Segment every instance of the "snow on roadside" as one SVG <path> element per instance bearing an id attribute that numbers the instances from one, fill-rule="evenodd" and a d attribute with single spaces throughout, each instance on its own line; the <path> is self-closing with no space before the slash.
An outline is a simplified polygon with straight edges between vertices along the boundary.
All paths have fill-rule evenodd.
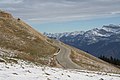
<path id="1" fill-rule="evenodd" d="M 13 63 L 9 63 L 5 64 L 6 63 L 0 63 L 0 80 L 120 80 L 120 74 L 111 74 L 96 72 L 87 71 L 77 70 L 65 70 L 57 68 L 43 67 L 37 66 L 31 63 L 30 63 L 23 61 L 19 61 L 18 64 Z"/>

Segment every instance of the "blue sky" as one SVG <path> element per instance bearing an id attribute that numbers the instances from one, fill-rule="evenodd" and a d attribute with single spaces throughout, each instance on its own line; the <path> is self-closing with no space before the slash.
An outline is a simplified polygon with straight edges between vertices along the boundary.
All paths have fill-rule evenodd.
<path id="1" fill-rule="evenodd" d="M 114 24 L 115 25 L 119 25 L 120 23 L 120 16 L 119 15 L 114 17 L 100 18 L 95 19 L 83 20 L 79 20 L 69 21 L 55 22 L 42 23 L 38 24 L 40 23 L 34 23 L 36 24 L 32 23 L 30 24 L 37 30 L 43 33 L 44 32 L 52 33 L 63 32 L 67 32 L 80 31 L 84 31 L 89 30 L 95 28 L 100 28 L 104 25 Z"/>
<path id="2" fill-rule="evenodd" d="M 41 32 L 53 32 L 51 33 L 60 32 L 65 32 L 87 30 L 94 28 L 99 28 L 103 26 L 104 25 L 114 24 L 118 25 L 120 20 L 120 0 L 0 0 L 0 9 L 9 12 L 16 18 L 20 18 L 29 24 L 33 26 L 32 27 Z"/>

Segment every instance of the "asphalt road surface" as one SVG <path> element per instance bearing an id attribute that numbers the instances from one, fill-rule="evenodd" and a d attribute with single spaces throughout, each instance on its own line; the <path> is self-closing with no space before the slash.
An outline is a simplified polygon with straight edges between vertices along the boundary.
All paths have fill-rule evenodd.
<path id="1" fill-rule="evenodd" d="M 58 46 L 60 49 L 56 55 L 56 58 L 59 64 L 66 69 L 80 69 L 80 66 L 79 66 L 70 59 L 71 49 L 68 48 L 61 44 L 62 43 L 58 41 L 54 42 L 58 45 L 55 46 Z"/>

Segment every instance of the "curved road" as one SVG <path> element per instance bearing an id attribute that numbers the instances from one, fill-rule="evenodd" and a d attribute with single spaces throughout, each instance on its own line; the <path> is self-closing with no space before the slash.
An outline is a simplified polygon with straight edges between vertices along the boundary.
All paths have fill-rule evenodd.
<path id="1" fill-rule="evenodd" d="M 56 55 L 56 58 L 59 64 L 63 67 L 67 69 L 80 69 L 80 66 L 79 66 L 70 59 L 71 49 L 68 48 L 62 45 L 61 42 L 57 41 L 54 43 L 58 44 L 55 46 L 57 46 L 61 49 L 60 50 Z"/>

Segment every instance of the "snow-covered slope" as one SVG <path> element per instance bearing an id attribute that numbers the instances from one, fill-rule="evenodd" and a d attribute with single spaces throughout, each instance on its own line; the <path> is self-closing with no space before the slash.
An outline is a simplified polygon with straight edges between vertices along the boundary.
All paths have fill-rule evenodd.
<path id="1" fill-rule="evenodd" d="M 18 64 L 12 63 L 0 63 L 0 80 L 120 80 L 120 74 L 116 74 L 101 72 L 86 71 L 82 70 L 65 70 L 56 68 L 46 67 L 44 66 L 40 67 L 42 66 L 37 66 L 31 63 L 19 60 Z"/>

